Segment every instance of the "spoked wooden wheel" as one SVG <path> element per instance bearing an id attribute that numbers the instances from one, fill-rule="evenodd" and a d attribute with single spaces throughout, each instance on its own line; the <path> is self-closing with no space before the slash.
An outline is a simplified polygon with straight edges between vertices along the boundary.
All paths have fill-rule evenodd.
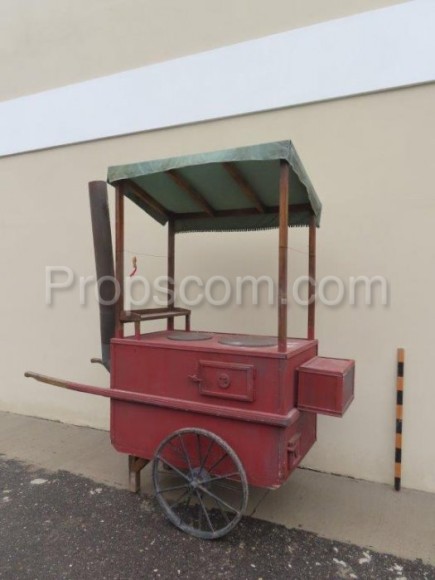
<path id="1" fill-rule="evenodd" d="M 200 429 L 182 429 L 171 434 L 161 443 L 156 452 L 153 465 L 153 481 L 157 499 L 163 510 L 171 522 L 180 529 L 194 536 L 205 539 L 215 539 L 221 537 L 234 528 L 241 518 L 247 504 L 248 494 L 247 480 L 242 464 L 233 450 L 224 440 L 210 432 Z"/>

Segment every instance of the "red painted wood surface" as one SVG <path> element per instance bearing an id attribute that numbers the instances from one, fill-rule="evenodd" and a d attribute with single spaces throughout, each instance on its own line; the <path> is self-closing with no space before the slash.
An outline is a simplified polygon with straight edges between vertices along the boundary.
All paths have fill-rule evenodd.
<path id="1" fill-rule="evenodd" d="M 142 335 L 139 340 L 133 337 L 112 340 L 112 357 L 111 388 L 159 398 L 159 406 L 111 400 L 111 438 L 116 450 L 151 460 L 158 445 L 169 433 L 184 427 L 204 428 L 220 436 L 231 445 L 240 458 L 251 484 L 264 487 L 277 487 L 283 483 L 316 441 L 316 415 L 296 410 L 297 368 L 317 354 L 317 341 L 288 338 L 286 352 L 278 352 L 276 346 L 253 348 L 234 347 L 220 344 L 219 339 L 226 335 L 214 333 L 211 340 L 194 342 L 179 342 L 168 339 L 166 331 Z"/>
<path id="2" fill-rule="evenodd" d="M 341 417 L 354 399 L 354 376 L 355 364 L 353 360 L 319 357 L 315 357 L 299 367 L 298 408 L 307 411 Z"/>

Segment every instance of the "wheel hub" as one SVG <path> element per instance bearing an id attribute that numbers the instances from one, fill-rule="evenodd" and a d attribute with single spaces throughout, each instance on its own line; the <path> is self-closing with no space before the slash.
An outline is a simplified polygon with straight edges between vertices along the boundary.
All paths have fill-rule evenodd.
<path id="1" fill-rule="evenodd" d="M 200 467 L 196 467 L 191 469 L 191 477 L 190 486 L 195 489 L 202 485 L 206 485 L 210 479 L 210 475 L 206 469 Z"/>

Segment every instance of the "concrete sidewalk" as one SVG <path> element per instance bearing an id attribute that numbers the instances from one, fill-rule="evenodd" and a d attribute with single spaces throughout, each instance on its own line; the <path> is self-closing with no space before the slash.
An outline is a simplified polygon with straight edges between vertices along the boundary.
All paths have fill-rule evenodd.
<path id="1" fill-rule="evenodd" d="M 377 551 L 413 560 L 418 558 L 435 566 L 435 494 L 406 490 L 398 493 L 388 486 L 299 469 L 282 488 L 276 491 L 268 491 L 251 488 L 248 514 L 257 518 L 284 525 L 288 528 L 299 528 L 316 533 L 326 538 L 351 543 Z M 85 476 L 97 482 L 124 489 L 128 486 L 127 457 L 118 453 L 111 447 L 108 432 L 4 413 L 0 413 L 0 454 L 10 459 L 17 459 L 31 465 L 53 471 L 64 470 L 71 473 Z M 142 491 L 152 493 L 148 467 L 142 474 Z"/>

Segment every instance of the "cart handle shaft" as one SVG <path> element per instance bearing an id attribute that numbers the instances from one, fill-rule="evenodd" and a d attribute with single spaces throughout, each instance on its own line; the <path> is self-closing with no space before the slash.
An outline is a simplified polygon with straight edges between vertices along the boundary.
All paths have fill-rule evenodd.
<path id="1" fill-rule="evenodd" d="M 103 396 L 117 398 L 114 394 L 117 391 L 100 387 L 97 387 L 64 380 L 51 377 L 37 373 L 28 371 L 23 375 L 28 378 L 32 378 L 40 382 L 51 385 L 70 390 Z"/>
<path id="2" fill-rule="evenodd" d="M 126 402 L 136 403 L 188 412 L 224 417 L 241 421 L 287 427 L 293 424 L 298 420 L 300 413 L 296 408 L 292 409 L 285 415 L 267 412 L 225 407 L 217 407 L 208 403 L 185 400 L 122 390 L 114 388 L 106 388 L 91 386 L 51 377 L 32 372 L 26 372 L 25 376 L 40 382 L 66 389 L 105 397 Z"/>

